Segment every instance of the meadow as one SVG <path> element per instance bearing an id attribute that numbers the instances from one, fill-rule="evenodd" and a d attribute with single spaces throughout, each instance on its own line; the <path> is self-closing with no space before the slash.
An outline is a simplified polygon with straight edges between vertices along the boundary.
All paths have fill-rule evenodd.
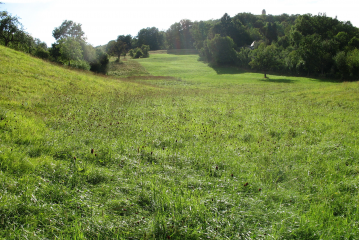
<path id="1" fill-rule="evenodd" d="M 358 239 L 359 233 L 359 141 L 359 82 L 341 82 L 319 79 L 270 75 L 266 80 L 261 73 L 252 73 L 231 67 L 211 68 L 198 60 L 198 55 L 152 54 L 149 58 L 112 63 L 108 77 L 61 67 L 0 46 L 0 239 Z"/>

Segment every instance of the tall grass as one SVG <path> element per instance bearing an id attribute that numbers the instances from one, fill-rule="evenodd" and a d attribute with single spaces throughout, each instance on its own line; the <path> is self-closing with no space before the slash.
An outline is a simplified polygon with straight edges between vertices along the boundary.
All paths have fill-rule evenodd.
<path id="1" fill-rule="evenodd" d="M 85 72 L 64 69 L 0 46 L 0 174 L 0 237 L 6 239 L 19 238 L 36 239 L 51 238 L 70 239 L 309 239 L 356 239 L 358 235 L 358 132 L 358 83 L 335 83 L 303 78 L 270 76 L 270 81 L 264 81 L 261 74 L 248 73 L 229 68 L 211 69 L 191 55 L 155 54 L 148 59 L 132 60 L 132 65 L 140 64 L 151 76 L 170 76 L 174 78 L 135 77 L 124 79 L 98 76 Z"/>

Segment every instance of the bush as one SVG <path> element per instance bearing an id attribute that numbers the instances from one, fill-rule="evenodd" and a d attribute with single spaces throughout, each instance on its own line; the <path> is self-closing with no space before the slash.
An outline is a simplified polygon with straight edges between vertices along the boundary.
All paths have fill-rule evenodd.
<path id="1" fill-rule="evenodd" d="M 149 45 L 142 45 L 141 48 L 132 49 L 129 51 L 129 55 L 133 58 L 148 58 L 149 56 L 149 52 L 150 48 Z"/>
<path id="2" fill-rule="evenodd" d="M 91 68 L 89 63 L 84 60 L 74 60 L 76 61 L 71 61 L 71 67 L 72 67 L 85 70 L 90 70 L 90 68 Z"/>
<path id="3" fill-rule="evenodd" d="M 142 49 L 138 48 L 137 47 L 134 51 L 134 55 L 133 58 L 139 58 L 143 56 L 143 52 Z"/>
<path id="4" fill-rule="evenodd" d="M 109 55 L 100 50 L 97 50 L 96 53 L 97 57 L 94 61 L 90 63 L 91 68 L 90 70 L 97 73 L 101 73 L 106 74 L 108 69 L 109 59 Z"/>
<path id="5" fill-rule="evenodd" d="M 129 57 L 130 55 L 133 59 L 134 55 L 134 50 L 132 49 L 127 53 L 129 53 Z"/>
<path id="6" fill-rule="evenodd" d="M 36 48 L 36 49 L 34 53 L 34 56 L 44 59 L 49 59 L 50 55 L 49 51 L 47 51 L 40 47 Z"/>
<path id="7" fill-rule="evenodd" d="M 142 44 L 141 49 L 143 53 L 142 58 L 148 58 L 149 56 L 149 51 L 150 49 L 149 45 L 143 45 Z"/>
<path id="8" fill-rule="evenodd" d="M 218 33 L 214 38 L 210 40 L 206 40 L 204 43 L 204 47 L 200 50 L 200 56 L 204 58 L 207 61 L 215 65 L 221 65 L 234 64 L 236 60 L 236 57 L 235 44 L 231 37 L 225 36 L 227 37 L 221 37 Z"/>
<path id="9" fill-rule="evenodd" d="M 237 65 L 241 67 L 246 68 L 248 67 L 249 63 L 251 60 L 250 56 L 251 50 L 248 48 L 241 48 L 239 52 L 237 52 Z"/>

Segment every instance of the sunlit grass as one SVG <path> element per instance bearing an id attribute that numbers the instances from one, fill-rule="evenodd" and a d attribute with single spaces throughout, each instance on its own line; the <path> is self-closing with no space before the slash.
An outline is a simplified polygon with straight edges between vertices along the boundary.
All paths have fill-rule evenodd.
<path id="1" fill-rule="evenodd" d="M 263 75 L 227 68 L 214 70 L 198 60 L 196 55 L 152 54 L 149 59 L 127 60 L 134 66 L 140 63 L 149 76 L 170 76 L 174 78 L 123 78 L 132 74 L 116 74 L 122 78 L 96 76 L 86 72 L 79 72 L 52 65 L 0 46 L 0 197 L 0 238 L 123 239 L 352 239 L 358 236 L 358 170 L 359 145 L 358 108 L 359 84 L 325 82 L 314 79 L 274 76 L 264 82 Z"/>

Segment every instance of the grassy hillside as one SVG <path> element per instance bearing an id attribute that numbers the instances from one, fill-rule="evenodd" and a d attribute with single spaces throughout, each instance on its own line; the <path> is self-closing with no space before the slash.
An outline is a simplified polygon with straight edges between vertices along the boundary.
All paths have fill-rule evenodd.
<path id="1" fill-rule="evenodd" d="M 249 73 L 229 68 L 213 69 L 198 61 L 195 55 L 156 54 L 147 59 L 132 60 L 131 67 L 140 64 L 141 77 L 119 78 L 98 76 L 59 67 L 0 46 L 0 238 L 15 239 L 192 239 L 356 239 L 359 234 L 358 191 L 359 127 L 357 123 L 359 115 L 359 84 L 325 82 L 315 79 L 274 76 L 264 80 L 262 74 Z M 113 75 L 128 76 L 118 67 Z"/>

